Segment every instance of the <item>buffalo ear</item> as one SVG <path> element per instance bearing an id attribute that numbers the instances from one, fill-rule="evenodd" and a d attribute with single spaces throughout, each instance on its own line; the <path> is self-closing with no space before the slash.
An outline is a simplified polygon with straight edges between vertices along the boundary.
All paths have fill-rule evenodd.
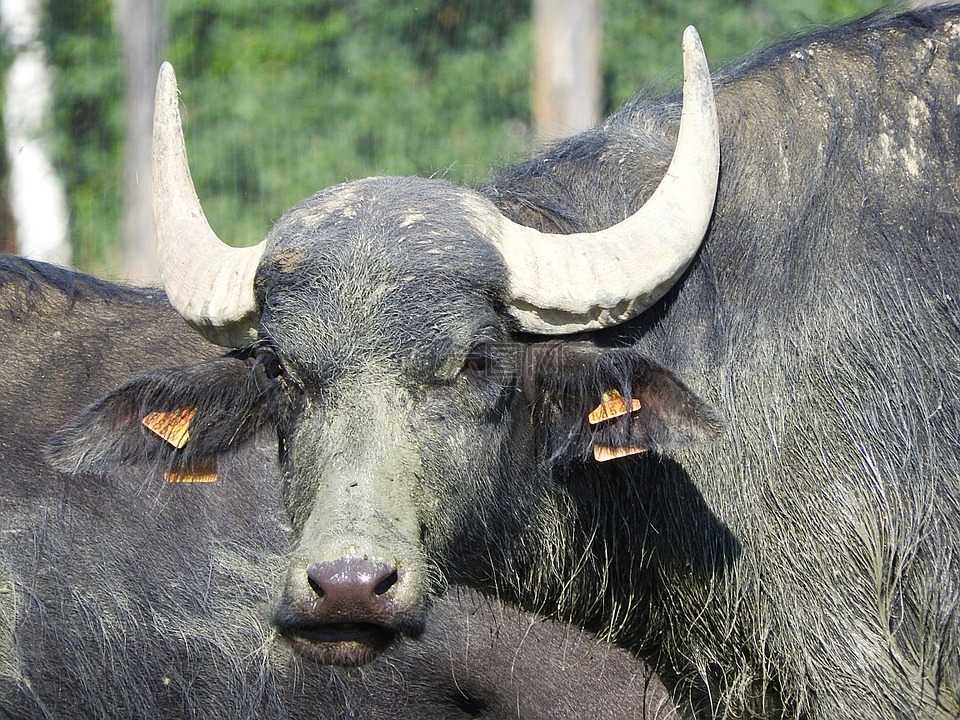
<path id="1" fill-rule="evenodd" d="M 535 380 L 539 425 L 548 432 L 547 445 L 553 458 L 609 460 L 648 451 L 664 453 L 711 441 L 721 435 L 723 424 L 715 410 L 700 398 L 670 371 L 631 348 L 604 349 L 587 342 L 545 343 L 536 351 Z"/>
<path id="2" fill-rule="evenodd" d="M 242 356 L 229 355 L 214 360 L 178 368 L 150 372 L 135 378 L 87 408 L 51 438 L 44 449 L 44 455 L 51 466 L 64 472 L 102 476 L 122 464 L 147 462 L 163 467 L 171 480 L 198 467 L 209 473 L 219 454 L 250 439 L 270 417 L 268 393 Z"/>

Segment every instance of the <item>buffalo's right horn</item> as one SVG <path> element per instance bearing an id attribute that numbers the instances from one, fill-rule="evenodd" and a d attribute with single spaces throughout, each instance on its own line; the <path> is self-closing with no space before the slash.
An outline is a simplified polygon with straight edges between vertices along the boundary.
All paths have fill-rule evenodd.
<path id="1" fill-rule="evenodd" d="M 244 347 L 256 339 L 258 316 L 253 287 L 254 276 L 265 249 L 265 242 L 246 248 L 233 248 L 222 242 L 207 222 L 195 190 L 188 165 L 180 117 L 177 83 L 172 66 L 164 62 L 159 74 L 154 117 L 153 152 L 153 208 L 159 266 L 163 283 L 170 302 L 187 323 L 213 342 L 226 347 Z"/>
<path id="2" fill-rule="evenodd" d="M 710 73 L 700 39 L 694 28 L 688 27 L 683 37 L 684 63 L 683 103 L 676 149 L 663 180 L 648 201 L 631 216 L 610 228 L 596 232 L 564 235 L 544 233 L 501 216 L 497 244 L 507 266 L 509 281 L 507 307 L 525 331 L 540 334 L 559 334 L 598 329 L 628 320 L 654 304 L 674 285 L 698 251 L 711 218 L 717 187 L 720 156 L 718 122 Z"/>

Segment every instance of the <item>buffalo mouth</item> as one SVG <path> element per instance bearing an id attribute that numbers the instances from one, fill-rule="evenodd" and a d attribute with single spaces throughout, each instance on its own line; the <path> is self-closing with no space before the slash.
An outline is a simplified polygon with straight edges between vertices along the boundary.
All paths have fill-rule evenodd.
<path id="1" fill-rule="evenodd" d="M 302 658 L 326 665 L 357 666 L 371 662 L 401 636 L 415 637 L 421 634 L 425 626 L 426 606 L 418 600 L 419 595 L 409 590 L 409 575 L 398 570 L 395 564 L 349 556 L 335 560 L 301 564 L 291 570 L 283 596 L 273 614 L 273 623 L 280 637 Z"/>
<path id="2" fill-rule="evenodd" d="M 397 631 L 382 625 L 366 622 L 340 622 L 323 624 L 294 624 L 277 627 L 281 636 L 300 656 L 322 664 L 348 666 L 358 666 L 371 662 L 383 652 L 397 637 Z"/>

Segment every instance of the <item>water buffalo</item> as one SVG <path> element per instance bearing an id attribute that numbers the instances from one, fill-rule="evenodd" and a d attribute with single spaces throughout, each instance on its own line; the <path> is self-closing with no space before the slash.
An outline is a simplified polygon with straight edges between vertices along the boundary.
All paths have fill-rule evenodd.
<path id="1" fill-rule="evenodd" d="M 281 588 L 288 532 L 278 496 L 275 441 L 270 435 L 220 459 L 217 483 L 167 483 L 156 467 L 130 461 L 102 476 L 62 476 L 44 465 L 37 448 L 57 427 L 122 378 L 173 362 L 216 357 L 222 352 L 188 329 L 160 292 L 127 289 L 50 266 L 14 258 L 0 258 L 0 327 L 12 351 L 0 381 L 0 509 L 0 717 L 22 720 L 61 718 L 199 718 L 432 719 L 467 718 L 673 718 L 674 709 L 663 686 L 633 657 L 569 626 L 546 622 L 470 591 L 454 589 L 438 600 L 423 635 L 399 644 L 379 660 L 359 669 L 334 668 L 300 660 L 275 634 L 268 619 Z"/>
<path id="2" fill-rule="evenodd" d="M 593 129 L 503 171 L 479 191 L 428 178 L 372 178 L 331 187 L 290 208 L 258 246 L 237 250 L 220 243 L 206 222 L 187 170 L 172 69 L 161 71 L 155 129 L 155 203 L 165 288 L 178 312 L 210 340 L 235 349 L 234 358 L 141 375 L 107 395 L 66 426 L 49 448 L 50 462 L 73 473 L 96 473 L 131 459 L 187 474 L 199 472 L 265 427 L 277 431 L 283 500 L 296 538 L 274 624 L 292 649 L 317 662 L 357 666 L 430 625 L 430 601 L 448 582 L 465 583 L 604 634 L 651 661 L 689 713 L 722 717 L 857 718 L 956 717 L 960 712 L 960 411 L 960 309 L 957 301 L 960 264 L 960 8 L 951 6 L 897 15 L 881 14 L 784 42 L 710 75 L 695 31 L 685 34 L 683 94 L 638 98 Z M 149 416 L 176 429 L 164 439 L 142 428 Z"/>

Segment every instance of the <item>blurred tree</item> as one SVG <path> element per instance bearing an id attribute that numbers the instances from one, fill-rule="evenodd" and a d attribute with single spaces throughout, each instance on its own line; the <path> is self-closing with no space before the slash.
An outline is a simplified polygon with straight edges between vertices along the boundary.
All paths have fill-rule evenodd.
<path id="1" fill-rule="evenodd" d="M 41 0 L 1 0 L 0 7 L 4 36 L 13 56 L 5 77 L 3 119 L 9 165 L 10 210 L 15 230 L 17 251 L 32 258 L 68 265 L 72 257 L 68 233 L 67 202 L 64 188 L 50 158 L 50 145 L 52 89 L 52 74 L 47 57 L 47 50 L 40 38 Z"/>
<path id="2" fill-rule="evenodd" d="M 533 118 L 537 137 L 542 140 L 562 138 L 592 127 L 599 121 L 602 107 L 600 55 L 601 39 L 600 20 L 601 0 L 533 0 L 534 36 L 535 47 L 532 98 Z"/>
<path id="3" fill-rule="evenodd" d="M 119 275 L 120 259 L 119 221 L 121 174 L 122 105 L 120 52 L 111 21 L 110 0 L 46 0 L 41 32 L 56 74 L 54 102 L 55 141 L 54 152 L 56 166 L 67 187 L 70 204 L 71 235 L 75 264 L 82 269 Z"/>
<path id="4" fill-rule="evenodd" d="M 178 71 L 193 176 L 212 225 L 224 238 L 241 245 L 259 241 L 276 215 L 304 196 L 329 184 L 373 174 L 441 174 L 456 182 L 475 183 L 488 176 L 491 166 L 517 159 L 531 148 L 532 0 L 275 0 L 271 4 L 244 0 L 167 0 L 164 15 L 167 41 L 164 55 Z M 58 69 L 56 89 L 57 163 L 69 187 L 77 265 L 101 273 L 122 273 L 118 249 L 123 125 L 121 56 L 109 0 L 48 0 L 44 28 L 52 62 Z M 604 0 L 602 17 L 604 113 L 617 108 L 640 88 L 676 88 L 681 76 L 680 37 L 687 23 L 698 26 L 713 67 L 740 55 L 764 39 L 880 8 L 882 0 L 663 0 Z"/>
<path id="5" fill-rule="evenodd" d="M 162 0 L 114 0 L 114 9 L 122 50 L 124 74 L 124 131 L 121 234 L 124 276 L 135 282 L 155 283 L 160 279 L 154 241 L 151 200 L 152 180 L 152 158 L 151 143 L 154 95 L 162 41 Z"/>
<path id="6" fill-rule="evenodd" d="M 16 224 L 9 198 L 9 165 L 6 153 L 0 151 L 0 253 L 9 254 L 14 254 L 18 252 L 16 232 Z M 5 141 L 0 136 L 0 147 L 4 147 Z"/>
<path id="7" fill-rule="evenodd" d="M 883 0 L 687 0 L 683 3 L 664 0 L 604 0 L 604 42 L 603 61 L 607 104 L 605 114 L 614 111 L 642 88 L 657 92 L 678 86 L 682 75 L 680 59 L 680 39 L 685 26 L 694 25 L 699 30 L 711 67 L 715 68 L 777 38 L 866 14 L 892 4 Z"/>
<path id="8" fill-rule="evenodd" d="M 243 244 L 260 240 L 271 217 L 313 190 L 351 178 L 383 173 L 426 174 L 441 172 L 452 179 L 470 181 L 485 175 L 488 162 L 518 156 L 527 143 L 530 52 L 528 9 L 513 2 L 482 0 L 435 0 L 413 4 L 380 0 L 316 3 L 282 0 L 267 13 L 251 15 L 249 3 L 221 0 L 216 3 L 170 1 L 168 57 L 177 69 L 186 112 L 188 143 L 196 183 L 211 221 L 224 238 Z"/>

